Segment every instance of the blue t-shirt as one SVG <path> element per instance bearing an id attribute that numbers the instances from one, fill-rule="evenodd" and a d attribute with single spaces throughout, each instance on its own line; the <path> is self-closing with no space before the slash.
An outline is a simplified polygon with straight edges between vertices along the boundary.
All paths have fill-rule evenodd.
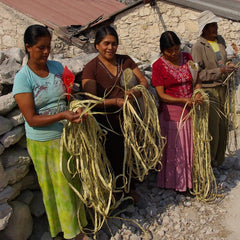
<path id="1" fill-rule="evenodd" d="M 47 61 L 47 65 L 49 70 L 49 74 L 46 78 L 42 78 L 37 75 L 29 68 L 27 64 L 17 73 L 14 79 L 13 91 L 13 95 L 21 93 L 26 93 L 31 92 L 33 95 L 36 113 L 40 115 L 50 115 L 67 110 L 67 107 L 64 94 L 66 90 L 62 80 L 63 67 L 61 63 L 54 61 Z M 26 136 L 30 139 L 40 141 L 46 141 L 54 139 L 60 138 L 62 133 L 63 128 L 63 124 L 59 122 L 47 126 L 35 127 L 30 127 L 28 123 L 25 121 Z"/>

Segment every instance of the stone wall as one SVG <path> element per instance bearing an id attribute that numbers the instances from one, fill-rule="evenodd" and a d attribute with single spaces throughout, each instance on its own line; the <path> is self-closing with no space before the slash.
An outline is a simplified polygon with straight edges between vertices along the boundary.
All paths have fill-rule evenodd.
<path id="1" fill-rule="evenodd" d="M 39 23 L 31 18 L 11 8 L 0 2 L 0 9 L 1 13 L 0 18 L 0 42 L 1 50 L 4 51 L 12 47 L 17 47 L 23 49 L 23 35 L 26 28 L 31 24 L 35 24 Z"/>
<path id="2" fill-rule="evenodd" d="M 0 53 L 0 239 L 13 240 L 25 240 L 31 235 L 33 226 L 33 217 L 36 213 L 42 215 L 45 211 L 44 207 L 40 208 L 33 205 L 43 206 L 35 203 L 37 202 L 42 202 L 41 193 L 38 184 L 37 178 L 30 158 L 26 148 L 26 141 L 23 117 L 12 95 L 12 87 L 15 74 L 19 71 L 22 66 L 22 61 L 24 57 L 24 52 L 17 48 L 13 48 Z"/>
<path id="3" fill-rule="evenodd" d="M 120 44 L 118 50 L 119 53 L 125 53 L 145 61 L 150 59 L 154 56 L 159 53 L 159 40 L 161 33 L 167 30 L 173 31 L 178 35 L 181 40 L 185 40 L 194 43 L 198 37 L 198 26 L 197 19 L 200 12 L 161 1 L 156 1 L 156 6 L 150 6 L 150 4 L 141 4 L 118 15 L 113 23 L 120 37 Z M 222 21 L 218 24 L 219 28 L 219 32 L 225 39 L 227 45 L 234 42 L 240 50 L 240 23 L 230 20 L 221 18 Z"/>
<path id="4" fill-rule="evenodd" d="M 34 24 L 42 24 L 37 21 L 15 10 L 0 2 L 0 13 L 1 11 L 0 20 L 0 50 L 3 51 L 7 50 L 13 47 L 16 47 L 24 50 L 23 37 L 25 31 L 28 26 Z M 52 48 L 56 53 L 60 50 L 69 56 L 77 55 L 83 51 L 76 47 L 68 45 L 56 36 L 53 31 L 52 40 Z M 51 31 L 53 29 L 48 29 Z"/>

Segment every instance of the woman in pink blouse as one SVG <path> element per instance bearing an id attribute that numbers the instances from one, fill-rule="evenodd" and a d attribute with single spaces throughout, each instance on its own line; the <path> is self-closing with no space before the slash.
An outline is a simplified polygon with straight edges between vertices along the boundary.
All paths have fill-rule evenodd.
<path id="1" fill-rule="evenodd" d="M 193 154 L 192 123 L 190 117 L 189 117 L 180 123 L 181 115 L 183 119 L 187 114 L 195 101 L 201 102 L 201 96 L 197 95 L 196 99 L 192 99 L 193 88 L 200 88 L 201 84 L 197 81 L 194 87 L 193 80 L 189 67 L 189 60 L 193 60 L 190 54 L 180 51 L 180 47 L 181 43 L 177 35 L 171 31 L 165 31 L 160 38 L 160 48 L 162 55 L 153 65 L 152 70 L 152 83 L 158 94 L 160 101 L 159 113 L 162 135 L 167 138 L 167 144 L 165 147 L 162 160 L 163 166 L 158 175 L 157 186 L 163 188 L 167 188 L 182 192 L 192 188 L 192 181 L 191 174 Z M 183 108 L 187 103 L 187 108 Z"/>

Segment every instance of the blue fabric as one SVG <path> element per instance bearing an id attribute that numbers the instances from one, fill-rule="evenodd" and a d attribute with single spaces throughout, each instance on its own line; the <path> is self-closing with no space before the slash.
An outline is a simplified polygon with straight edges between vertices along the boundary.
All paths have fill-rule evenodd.
<path id="1" fill-rule="evenodd" d="M 63 67 L 61 63 L 54 61 L 47 61 L 47 65 L 49 70 L 49 74 L 46 78 L 42 78 L 37 75 L 29 68 L 27 64 L 17 73 L 14 80 L 13 93 L 14 96 L 20 93 L 32 93 L 35 105 L 35 110 L 37 114 L 42 115 L 51 115 L 63 111 L 67 110 L 67 107 L 64 94 L 67 91 L 63 83 L 62 78 Z M 46 141 L 59 138 L 61 137 L 62 130 L 64 125 L 60 122 L 55 123 L 48 126 L 40 127 L 30 127 L 25 120 L 26 137 L 30 139 L 40 141 Z"/>

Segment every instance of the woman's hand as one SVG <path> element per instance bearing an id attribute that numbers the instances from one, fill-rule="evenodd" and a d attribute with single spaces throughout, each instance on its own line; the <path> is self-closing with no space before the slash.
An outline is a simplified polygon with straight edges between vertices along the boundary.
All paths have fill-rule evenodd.
<path id="1" fill-rule="evenodd" d="M 81 118 L 82 118 L 83 121 L 87 119 L 88 114 L 86 113 L 84 113 Z M 77 113 L 81 115 L 83 111 L 83 109 L 82 108 L 78 108 L 76 112 Z"/>
<path id="2" fill-rule="evenodd" d="M 130 99 L 130 100 L 134 98 L 134 97 L 137 98 L 141 96 L 141 92 L 139 90 L 131 89 L 127 91 L 126 94 L 128 95 L 128 99 Z"/>
<path id="3" fill-rule="evenodd" d="M 80 108 L 75 112 L 71 111 L 67 111 L 63 112 L 64 116 L 64 118 L 71 122 L 75 123 L 79 123 L 83 121 L 87 118 L 87 114 L 85 114 L 82 116 L 81 117 L 82 109 Z"/>
<path id="4" fill-rule="evenodd" d="M 233 63 L 228 63 L 227 65 L 222 67 L 223 68 L 219 68 L 221 69 L 221 73 L 225 74 L 230 73 L 235 70 L 236 72 L 237 69 Z"/>
<path id="5" fill-rule="evenodd" d="M 201 93 L 198 92 L 195 96 L 194 101 L 195 104 L 202 104 L 203 100 L 203 98 L 201 94 Z"/>
<path id="6" fill-rule="evenodd" d="M 126 92 L 126 93 L 128 96 L 128 100 L 131 101 L 135 98 L 137 98 L 141 96 L 141 92 L 138 90 L 131 89 Z M 120 108 L 123 107 L 125 100 L 124 98 L 115 98 L 115 105 Z"/>
<path id="7" fill-rule="evenodd" d="M 192 107 L 194 103 L 194 99 L 190 98 L 183 98 L 183 102 L 185 105 L 186 103 L 188 107 Z"/>

